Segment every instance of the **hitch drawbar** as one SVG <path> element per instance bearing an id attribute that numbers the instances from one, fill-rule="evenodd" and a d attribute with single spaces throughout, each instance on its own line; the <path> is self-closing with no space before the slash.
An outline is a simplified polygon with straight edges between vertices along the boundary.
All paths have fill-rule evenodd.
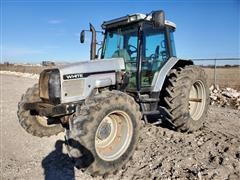
<path id="1" fill-rule="evenodd" d="M 71 114 L 75 112 L 76 110 L 76 104 L 72 103 L 64 104 L 53 105 L 48 103 L 42 102 L 33 102 L 29 103 L 25 103 L 24 105 L 24 109 L 27 110 L 33 111 L 38 113 L 38 114 L 42 116 L 53 117 L 61 116 Z"/>

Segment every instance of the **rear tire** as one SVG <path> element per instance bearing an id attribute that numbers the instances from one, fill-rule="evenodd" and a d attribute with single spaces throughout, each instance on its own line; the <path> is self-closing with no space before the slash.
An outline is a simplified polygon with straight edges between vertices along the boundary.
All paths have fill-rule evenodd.
<path id="1" fill-rule="evenodd" d="M 32 115 L 29 110 L 25 110 L 24 107 L 23 108 L 25 102 L 30 102 L 41 101 L 40 97 L 39 96 L 39 91 L 38 84 L 35 84 L 31 89 L 30 87 L 22 97 L 21 100 L 18 105 L 18 111 L 17 113 L 20 124 L 27 132 L 35 136 L 40 137 L 56 135 L 64 131 L 64 129 L 61 124 L 56 124 L 48 125 L 47 122 L 47 118 L 42 116 L 36 115 Z"/>
<path id="2" fill-rule="evenodd" d="M 199 129 L 203 126 L 204 121 L 206 118 L 209 102 L 209 92 L 206 79 L 206 75 L 203 69 L 193 65 L 189 65 L 191 66 L 180 67 L 176 69 L 172 69 L 169 73 L 166 79 L 163 89 L 161 93 L 161 105 L 166 107 L 172 117 L 170 119 L 176 130 L 184 132 L 191 132 L 195 131 Z"/>
<path id="3" fill-rule="evenodd" d="M 116 171 L 127 163 L 127 162 L 133 154 L 137 144 L 138 140 L 141 115 L 139 107 L 132 97 L 124 93 L 117 91 L 108 91 L 94 96 L 93 98 L 86 100 L 84 104 L 77 110 L 75 117 L 72 118 L 69 123 L 69 129 L 66 133 L 66 138 L 68 142 L 68 147 L 69 155 L 75 160 L 76 164 L 79 168 L 85 168 L 88 173 L 92 175 L 106 175 Z"/>

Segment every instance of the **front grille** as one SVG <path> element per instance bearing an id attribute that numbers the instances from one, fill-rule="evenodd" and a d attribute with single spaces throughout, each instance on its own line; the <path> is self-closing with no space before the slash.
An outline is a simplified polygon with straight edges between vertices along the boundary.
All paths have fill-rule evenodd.
<path id="1" fill-rule="evenodd" d="M 65 97 L 70 97 L 79 96 L 83 95 L 84 91 L 85 83 L 85 79 L 80 79 L 76 80 L 72 80 L 64 81 L 62 85 L 63 87 L 62 86 L 63 93 Z"/>

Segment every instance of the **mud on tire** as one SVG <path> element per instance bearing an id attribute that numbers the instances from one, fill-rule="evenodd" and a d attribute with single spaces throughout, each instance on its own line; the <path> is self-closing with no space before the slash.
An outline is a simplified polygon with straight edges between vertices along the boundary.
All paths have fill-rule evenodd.
<path id="1" fill-rule="evenodd" d="M 176 130 L 184 132 L 189 131 L 187 132 L 192 132 L 197 130 L 203 126 L 204 120 L 207 114 L 208 107 L 209 103 L 209 92 L 206 80 L 206 75 L 203 69 L 193 65 L 189 65 L 191 66 L 180 67 L 176 69 L 172 69 L 169 73 L 167 77 L 163 88 L 160 96 L 161 100 L 161 105 L 167 108 L 172 117 L 170 119 Z"/>
<path id="2" fill-rule="evenodd" d="M 77 166 L 86 170 L 90 174 L 94 176 L 97 175 L 106 175 L 110 173 L 115 172 L 124 165 L 125 165 L 133 154 L 137 144 L 139 133 L 141 114 L 138 106 L 132 97 L 124 93 L 117 91 L 107 91 L 99 94 L 90 99 L 87 99 L 83 105 L 77 110 L 75 117 L 72 118 L 69 123 L 69 129 L 66 133 L 68 144 L 69 155 L 74 158 Z"/>
<path id="3" fill-rule="evenodd" d="M 18 105 L 18 111 L 17 113 L 20 124 L 27 132 L 35 136 L 42 137 L 46 136 L 48 137 L 54 135 L 56 135 L 64 130 L 61 124 L 57 124 L 47 125 L 47 118 L 40 116 L 36 115 L 32 115 L 29 110 L 27 111 L 25 110 L 23 106 L 25 102 L 29 102 L 40 101 L 38 84 L 35 84 L 31 89 L 30 87 L 22 97 L 21 100 Z"/>

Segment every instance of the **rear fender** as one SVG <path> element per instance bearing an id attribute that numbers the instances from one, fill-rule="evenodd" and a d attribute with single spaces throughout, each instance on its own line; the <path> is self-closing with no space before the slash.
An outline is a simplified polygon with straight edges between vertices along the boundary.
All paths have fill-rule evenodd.
<path id="1" fill-rule="evenodd" d="M 165 81 L 167 75 L 171 69 L 179 67 L 183 67 L 187 65 L 193 65 L 193 61 L 189 60 L 185 60 L 179 59 L 175 57 L 171 57 L 163 66 L 158 73 L 157 75 L 156 73 L 155 80 L 152 82 L 155 82 L 155 85 L 153 86 L 153 90 L 151 91 L 156 92 L 160 92 Z"/>

